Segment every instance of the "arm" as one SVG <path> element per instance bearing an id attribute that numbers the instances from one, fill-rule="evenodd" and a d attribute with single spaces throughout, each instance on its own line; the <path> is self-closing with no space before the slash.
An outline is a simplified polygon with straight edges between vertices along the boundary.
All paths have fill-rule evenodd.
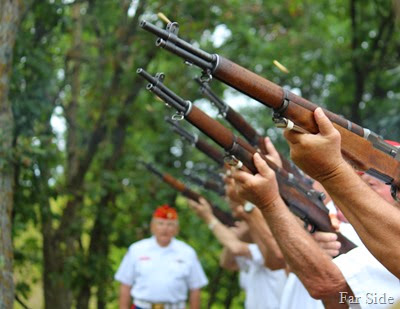
<path id="1" fill-rule="evenodd" d="M 189 295 L 189 308 L 192 309 L 200 309 L 201 301 L 200 294 L 201 290 L 199 289 L 192 289 L 194 290 L 190 290 Z"/>
<path id="2" fill-rule="evenodd" d="M 282 254 L 274 238 L 259 209 L 255 208 L 250 213 L 244 212 L 243 206 L 246 202 L 237 193 L 237 186 L 233 178 L 231 177 L 225 179 L 226 185 L 226 193 L 229 200 L 230 204 L 237 216 L 245 220 L 247 223 L 252 242 L 256 243 L 262 254 L 265 262 L 265 266 L 273 270 L 281 269 L 285 267 L 285 262 Z M 276 160 L 280 162 L 279 156 L 269 138 L 265 138 L 265 145 L 271 154 L 276 154 L 277 159 Z"/>
<path id="3" fill-rule="evenodd" d="M 119 298 L 119 308 L 122 309 L 129 309 L 131 305 L 131 300 L 130 291 L 132 287 L 128 285 L 122 284 L 120 285 Z"/>
<path id="4" fill-rule="evenodd" d="M 399 242 L 400 228 L 400 210 L 384 200 L 366 184 L 362 180 L 344 160 L 340 152 L 341 138 L 339 133 L 320 109 L 315 109 L 314 116 L 320 130 L 319 134 L 300 134 L 288 131 L 284 132 L 291 149 L 291 156 L 294 162 L 308 174 L 319 181 L 329 193 L 336 204 L 356 230 L 363 242 L 375 257 L 396 276 L 400 279 L 400 247 L 387 245 Z"/>
<path id="5" fill-rule="evenodd" d="M 206 224 L 208 224 L 214 235 L 221 244 L 229 250 L 236 256 L 241 256 L 252 257 L 248 248 L 248 244 L 239 240 L 237 236 L 228 228 L 224 225 L 212 214 L 211 207 L 205 199 L 201 198 L 199 203 L 192 200 L 188 200 L 188 202 L 191 207 Z"/>
<path id="6" fill-rule="evenodd" d="M 224 247 L 220 256 L 219 263 L 219 265 L 223 268 L 227 270 L 233 271 L 237 271 L 240 269 L 239 268 L 236 262 L 235 257 L 226 247 Z"/>
<path id="7" fill-rule="evenodd" d="M 298 276 L 312 297 L 321 299 L 325 302 L 338 302 L 340 296 L 339 292 L 348 292 L 350 296 L 352 293 L 339 269 L 323 251 L 307 232 L 298 224 L 293 214 L 289 211 L 284 202 L 280 197 L 278 187 L 274 173 L 261 158 L 258 154 L 254 154 L 254 162 L 259 172 L 256 176 L 243 172 L 236 173 L 234 177 L 237 182 L 241 187 L 239 191 L 241 196 L 259 207 L 281 249 L 286 261 L 290 266 L 292 271 Z"/>
<path id="8" fill-rule="evenodd" d="M 276 270 L 281 269 L 285 267 L 285 261 L 281 251 L 276 241 L 273 236 L 271 231 L 266 222 L 261 212 L 258 208 L 254 208 L 251 213 L 247 213 L 243 212 L 243 216 L 244 220 L 248 223 L 249 229 L 250 234 L 252 239 L 258 246 L 264 258 L 265 266 L 272 270 Z"/>
<path id="9" fill-rule="evenodd" d="M 262 215 L 261 211 L 259 209 L 255 209 L 251 212 L 255 214 L 245 217 L 250 229 L 250 233 L 253 240 L 258 246 L 263 254 L 265 262 L 265 266 L 273 270 L 281 269 L 287 267 L 282 253 L 276 241 L 273 236 L 271 231 L 268 225 Z M 282 167 L 282 161 L 280 155 L 268 136 L 264 140 L 264 146 L 268 153 L 267 157 L 280 167 Z"/>

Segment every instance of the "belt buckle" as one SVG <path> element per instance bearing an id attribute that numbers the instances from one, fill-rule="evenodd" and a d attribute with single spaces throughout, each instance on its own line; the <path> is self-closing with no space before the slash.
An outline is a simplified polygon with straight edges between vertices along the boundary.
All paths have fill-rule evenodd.
<path id="1" fill-rule="evenodd" d="M 154 303 L 151 305 L 151 309 L 164 309 L 164 304 L 160 303 Z"/>

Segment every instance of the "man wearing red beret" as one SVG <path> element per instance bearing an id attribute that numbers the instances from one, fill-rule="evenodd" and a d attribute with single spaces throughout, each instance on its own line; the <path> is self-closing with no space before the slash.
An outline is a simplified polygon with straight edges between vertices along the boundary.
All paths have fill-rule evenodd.
<path id="1" fill-rule="evenodd" d="M 205 286 L 208 282 L 194 249 L 182 241 L 175 239 L 179 229 L 178 218 L 176 210 L 168 205 L 161 205 L 154 211 L 151 226 L 152 237 L 133 243 L 124 257 L 114 278 L 121 283 L 119 303 L 120 309 L 129 309 L 133 296 L 134 309 L 185 309 L 188 293 L 190 309 L 200 309 L 200 288 Z"/>

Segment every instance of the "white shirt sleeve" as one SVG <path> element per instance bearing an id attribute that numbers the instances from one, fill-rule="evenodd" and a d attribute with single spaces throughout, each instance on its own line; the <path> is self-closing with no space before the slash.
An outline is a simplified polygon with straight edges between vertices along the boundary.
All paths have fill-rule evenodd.
<path id="1" fill-rule="evenodd" d="M 192 264 L 190 268 L 190 271 L 188 279 L 188 285 L 190 290 L 197 289 L 198 289 L 208 284 L 208 280 L 200 263 L 198 259 L 196 253 L 193 258 Z"/>
<path id="2" fill-rule="evenodd" d="M 129 248 L 128 252 L 125 255 L 114 277 L 114 279 L 124 284 L 131 286 L 134 284 L 135 280 L 135 273 L 134 256 L 132 248 Z"/>
<path id="3" fill-rule="evenodd" d="M 252 244 L 254 243 L 250 244 L 249 243 L 248 247 L 251 254 L 251 258 L 254 263 L 258 265 L 264 265 L 264 258 L 257 244 Z"/>

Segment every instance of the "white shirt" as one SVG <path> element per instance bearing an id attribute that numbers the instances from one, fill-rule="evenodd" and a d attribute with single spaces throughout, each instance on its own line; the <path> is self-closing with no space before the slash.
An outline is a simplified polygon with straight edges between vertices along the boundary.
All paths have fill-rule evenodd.
<path id="1" fill-rule="evenodd" d="M 282 293 L 281 305 L 281 309 L 296 309 L 300 307 L 310 309 L 324 309 L 323 301 L 312 298 L 298 277 L 294 273 L 290 273 L 288 277 L 287 281 Z M 343 221 L 340 225 L 340 230 L 341 234 L 358 246 L 363 245 L 361 241 L 353 227 L 348 223 L 343 223 Z M 336 209 L 332 201 L 326 205 L 331 213 L 336 213 Z"/>
<path id="2" fill-rule="evenodd" d="M 161 302 L 175 303 L 187 300 L 188 290 L 197 289 L 205 286 L 208 282 L 194 249 L 182 241 L 173 238 L 168 246 L 164 247 L 159 246 L 154 236 L 153 237 L 141 240 L 131 245 L 123 259 L 115 276 L 116 280 L 124 284 L 132 286 L 131 294 L 134 299 L 156 303 Z"/>
<path id="3" fill-rule="evenodd" d="M 313 309 L 324 309 L 324 306 L 321 300 L 319 300 L 312 298 L 298 277 L 294 273 L 290 273 L 287 280 L 282 293 L 281 304 L 280 309 L 296 309 L 300 308 Z"/>
<path id="4" fill-rule="evenodd" d="M 360 246 L 334 259 L 334 263 L 338 266 L 354 294 L 355 298 L 351 299 L 347 294 L 341 294 L 344 300 L 349 301 L 350 308 L 390 308 L 396 301 L 400 300 L 400 280 L 387 270 L 364 246 Z"/>
<path id="5" fill-rule="evenodd" d="M 353 226 L 349 223 L 343 222 L 340 223 L 339 232 L 349 240 L 354 243 L 357 247 L 360 246 L 364 246 L 363 242 L 362 241 L 359 237 L 356 231 Z"/>
<path id="6" fill-rule="evenodd" d="M 250 309 L 275 309 L 279 308 L 281 293 L 286 280 L 286 275 L 284 270 L 277 270 L 273 271 L 265 267 L 264 266 L 264 259 L 261 252 L 256 244 L 249 244 L 249 249 L 251 254 L 251 258 L 241 257 L 235 257 L 240 270 L 240 285 L 245 291 L 246 295 L 245 304 L 245 308 Z"/>

